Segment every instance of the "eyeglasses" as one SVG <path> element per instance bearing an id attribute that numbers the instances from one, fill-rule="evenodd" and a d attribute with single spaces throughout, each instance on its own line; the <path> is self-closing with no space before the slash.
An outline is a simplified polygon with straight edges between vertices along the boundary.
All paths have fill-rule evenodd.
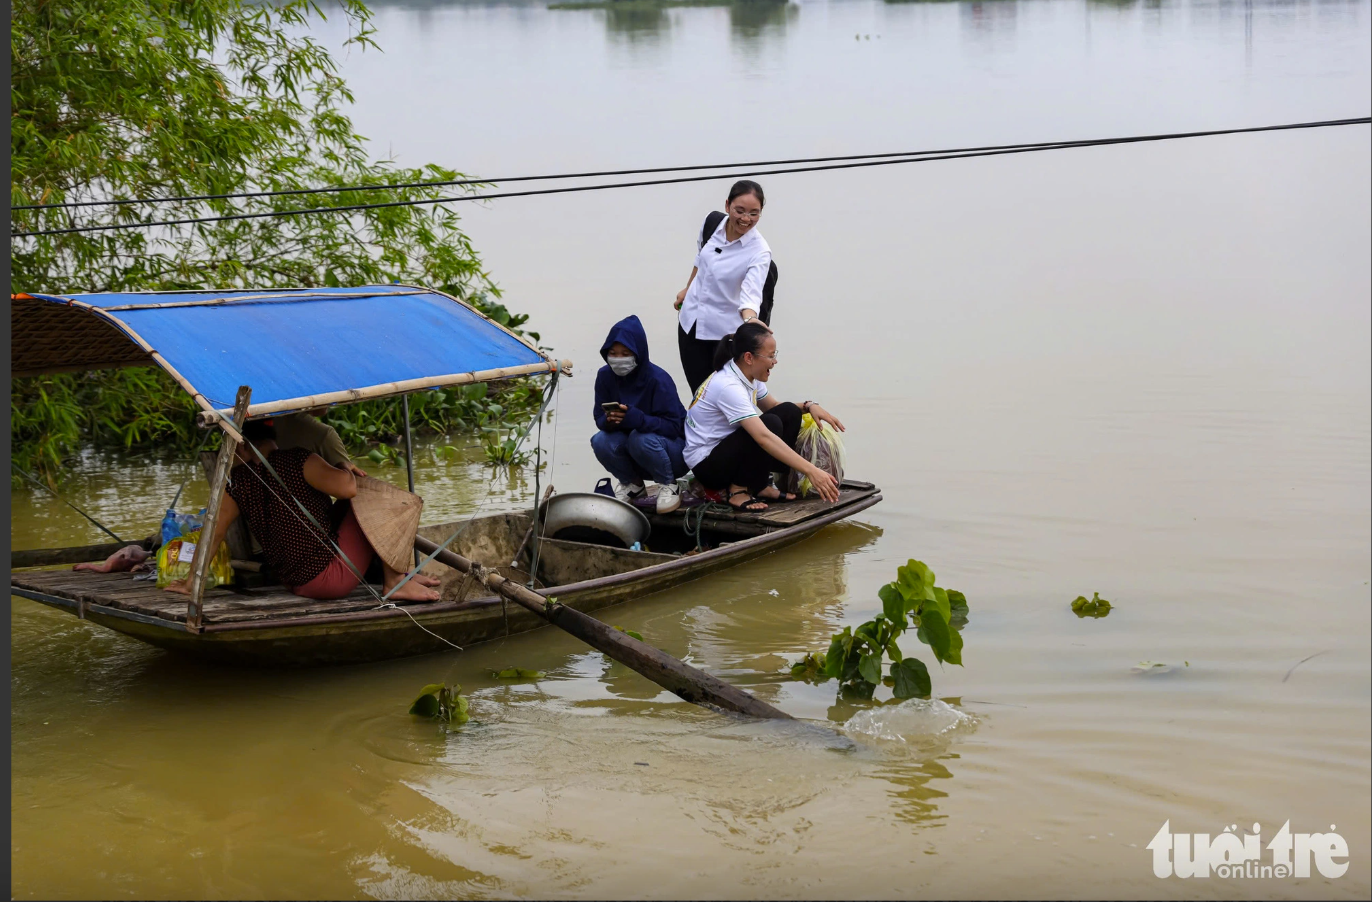
<path id="1" fill-rule="evenodd" d="M 746 211 L 740 208 L 734 207 L 731 212 L 738 218 L 745 219 L 751 219 L 755 220 L 760 218 L 761 210 L 753 212 Z"/>
<path id="2" fill-rule="evenodd" d="M 769 360 L 775 365 L 778 361 L 778 354 L 775 350 L 771 355 L 765 355 L 755 352 L 751 352 L 755 358 L 763 360 Z"/>

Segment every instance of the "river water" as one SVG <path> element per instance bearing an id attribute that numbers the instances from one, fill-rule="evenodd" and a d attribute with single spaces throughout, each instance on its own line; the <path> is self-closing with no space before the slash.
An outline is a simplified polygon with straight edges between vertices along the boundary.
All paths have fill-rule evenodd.
<path id="1" fill-rule="evenodd" d="M 787 551 L 604 615 L 661 647 L 849 737 L 737 722 L 688 706 L 562 634 L 547 630 L 451 655 L 292 674 L 204 669 L 19 598 L 12 603 L 12 892 L 15 897 L 1198 897 L 1366 897 L 1371 889 L 1370 422 L 1369 129 L 1355 127 L 765 178 L 764 231 L 782 269 L 775 317 L 781 361 L 770 384 L 784 398 L 818 397 L 847 422 L 850 474 L 882 486 L 884 503 Z M 359 128 L 403 164 L 439 161 L 485 177 L 1168 132 L 1366 115 L 1372 102 L 1369 2 L 886 2 L 820 0 L 793 4 L 549 10 L 540 4 L 379 3 L 379 52 L 342 54 Z M 597 348 L 612 321 L 637 312 L 659 362 L 678 375 L 670 303 L 689 272 L 693 235 L 727 183 L 703 183 L 473 205 L 465 220 L 507 302 L 577 367 L 543 436 L 558 489 L 586 491 L 599 475 L 587 446 Z M 970 598 L 964 667 L 933 668 L 937 705 L 871 710 L 786 677 L 786 663 L 880 610 L 875 591 L 913 556 Z M 1178 834 L 1261 824 L 1265 841 L 1288 819 L 1293 832 L 1337 831 L 1348 841 L 1350 869 L 1339 879 L 1158 880 L 1146 845 L 1166 820 Z M 187 465 L 92 456 L 68 496 L 130 536 L 151 530 Z M 418 473 L 431 521 L 528 503 L 531 479 L 494 479 L 474 458 L 444 463 L 423 451 Z M 48 499 L 17 490 L 11 513 L 16 548 L 100 540 L 82 519 Z M 474 722 L 447 734 L 404 713 L 419 686 L 457 681 L 472 698 Z M 1096 590 L 1117 605 L 1105 620 L 1075 618 L 1068 602 Z M 501 685 L 487 671 L 507 664 L 546 671 L 539 682 Z"/>

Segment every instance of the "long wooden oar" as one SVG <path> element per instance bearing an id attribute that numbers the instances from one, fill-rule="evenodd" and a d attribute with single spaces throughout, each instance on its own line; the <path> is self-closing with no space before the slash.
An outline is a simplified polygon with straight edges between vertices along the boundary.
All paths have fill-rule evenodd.
<path id="1" fill-rule="evenodd" d="M 426 554 L 434 554 L 434 559 L 463 573 L 469 573 L 494 592 L 518 604 L 687 701 L 759 718 L 792 719 L 788 715 L 748 693 L 609 626 L 584 613 L 551 600 L 503 577 L 480 564 L 447 550 L 438 551 L 437 543 L 416 536 L 415 547 Z"/>

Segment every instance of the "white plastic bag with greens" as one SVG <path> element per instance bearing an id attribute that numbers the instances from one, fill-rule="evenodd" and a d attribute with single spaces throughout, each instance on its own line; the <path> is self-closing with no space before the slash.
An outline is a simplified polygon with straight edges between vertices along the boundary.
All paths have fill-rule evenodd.
<path id="1" fill-rule="evenodd" d="M 828 423 L 817 423 L 810 414 L 804 414 L 795 448 L 796 452 L 820 469 L 834 477 L 835 481 L 841 483 L 844 472 L 844 449 L 841 434 Z M 802 497 L 812 492 L 813 488 L 809 479 L 792 470 L 788 490 Z"/>

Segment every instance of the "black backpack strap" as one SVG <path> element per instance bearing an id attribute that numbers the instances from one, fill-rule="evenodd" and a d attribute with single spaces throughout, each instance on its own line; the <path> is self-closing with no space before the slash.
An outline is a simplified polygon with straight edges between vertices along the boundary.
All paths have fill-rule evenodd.
<path id="1" fill-rule="evenodd" d="M 769 270 L 762 291 L 762 303 L 757 315 L 762 322 L 770 327 L 774 300 L 775 287 L 778 280 L 778 270 L 775 261 L 770 261 Z"/>
<path id="2" fill-rule="evenodd" d="M 706 216 L 698 244 L 698 249 L 703 247 L 713 233 L 718 227 L 720 223 L 725 217 L 725 213 L 718 211 L 712 211 Z"/>

